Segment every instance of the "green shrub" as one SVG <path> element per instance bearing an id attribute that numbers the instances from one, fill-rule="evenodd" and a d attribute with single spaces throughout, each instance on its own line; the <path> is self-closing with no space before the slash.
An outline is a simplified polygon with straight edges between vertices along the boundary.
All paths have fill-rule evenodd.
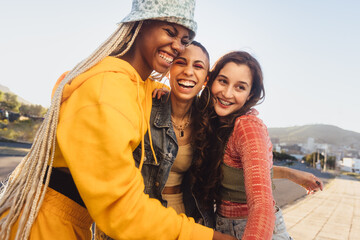
<path id="1" fill-rule="evenodd" d="M 1 129 L 0 127 L 0 137 L 16 141 L 27 142 L 32 142 L 35 136 L 37 130 L 40 126 L 41 122 L 39 121 L 34 121 L 30 119 L 29 120 L 19 121 L 10 122 L 4 121 L 0 121 L 1 123 L 2 124 L 7 126 Z"/>

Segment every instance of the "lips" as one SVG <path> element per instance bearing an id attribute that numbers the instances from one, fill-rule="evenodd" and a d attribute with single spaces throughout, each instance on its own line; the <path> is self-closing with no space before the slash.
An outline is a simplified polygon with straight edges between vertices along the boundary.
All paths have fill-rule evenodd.
<path id="1" fill-rule="evenodd" d="M 161 51 L 160 50 L 159 56 L 163 59 L 169 64 L 173 64 L 172 63 L 174 59 L 174 56 L 171 55 L 165 52 Z"/>
<path id="2" fill-rule="evenodd" d="M 225 106 L 229 106 L 233 104 L 233 103 L 227 101 L 219 98 L 217 98 L 220 104 Z"/>
<path id="3" fill-rule="evenodd" d="M 190 80 L 181 80 L 177 81 L 180 86 L 186 88 L 193 88 L 196 84 L 194 81 Z"/>

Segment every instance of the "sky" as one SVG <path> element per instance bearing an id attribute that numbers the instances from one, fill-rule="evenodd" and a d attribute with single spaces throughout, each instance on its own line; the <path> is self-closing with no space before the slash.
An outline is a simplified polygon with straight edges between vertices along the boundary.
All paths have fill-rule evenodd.
<path id="1" fill-rule="evenodd" d="M 197 0 L 195 14 L 195 19 L 198 24 L 198 31 L 195 39 L 203 44 L 209 51 L 212 65 L 223 54 L 235 50 L 246 50 L 259 60 L 263 70 L 266 93 L 265 101 L 255 108 L 260 112 L 260 117 L 268 127 L 281 127 L 300 126 L 310 124 L 325 124 L 334 125 L 347 130 L 360 132 L 360 1 L 353 0 Z M 131 0 L 31 0 L 0 0 L 0 84 L 7 86 L 10 90 L 33 104 L 39 104 L 49 108 L 52 87 L 57 79 L 64 71 L 69 70 L 95 50 L 116 29 L 116 25 L 131 11 Z"/>

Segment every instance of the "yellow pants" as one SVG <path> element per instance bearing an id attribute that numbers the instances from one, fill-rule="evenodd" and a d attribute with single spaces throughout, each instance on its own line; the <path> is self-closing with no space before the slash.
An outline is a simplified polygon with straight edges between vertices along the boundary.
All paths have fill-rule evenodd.
<path id="1" fill-rule="evenodd" d="M 92 220 L 87 210 L 75 202 L 65 196 L 48 187 L 44 200 L 37 217 L 32 227 L 30 234 L 30 239 L 35 240 L 54 240 L 59 239 L 63 240 L 82 239 L 91 240 L 92 236 L 91 229 Z M 17 226 L 18 226 L 18 220 L 12 228 L 10 240 L 15 239 Z"/>

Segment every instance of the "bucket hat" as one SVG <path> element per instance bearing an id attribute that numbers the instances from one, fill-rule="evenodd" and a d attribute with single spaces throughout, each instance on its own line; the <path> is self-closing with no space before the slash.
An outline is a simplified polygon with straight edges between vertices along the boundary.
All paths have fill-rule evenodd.
<path id="1" fill-rule="evenodd" d="M 119 23 L 131 22 L 152 19 L 157 20 L 161 20 L 178 24 L 183 26 L 187 28 L 196 33 L 197 28 L 197 24 L 194 19 L 195 0 L 133 0 L 131 12 Z"/>

